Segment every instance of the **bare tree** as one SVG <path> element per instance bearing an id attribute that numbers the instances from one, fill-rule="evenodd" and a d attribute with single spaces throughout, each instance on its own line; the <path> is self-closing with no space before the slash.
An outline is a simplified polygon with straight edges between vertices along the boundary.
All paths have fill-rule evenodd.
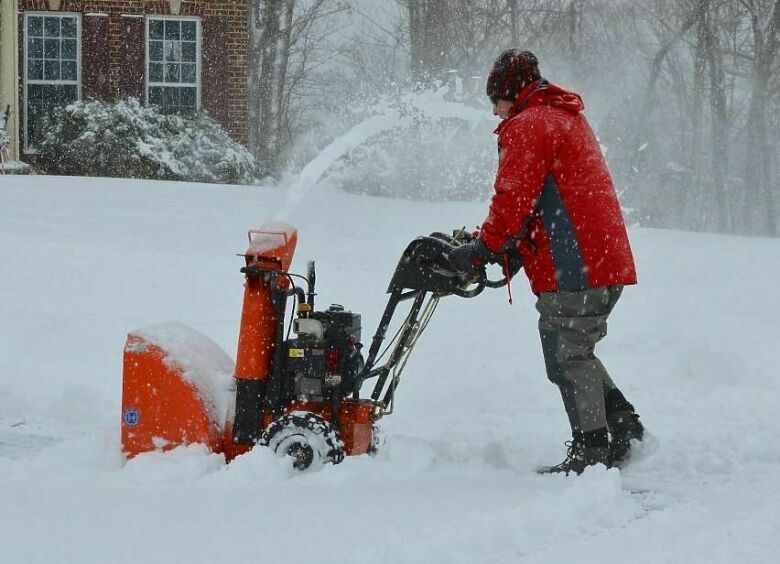
<path id="1" fill-rule="evenodd" d="M 300 115 L 290 110 L 296 95 L 310 76 L 313 69 L 323 61 L 315 56 L 322 37 L 315 34 L 318 22 L 347 9 L 345 3 L 334 0 L 252 0 L 251 5 L 249 69 L 250 129 L 250 149 L 266 171 L 273 173 L 279 170 L 279 157 L 291 142 L 295 118 Z"/>
<path id="2" fill-rule="evenodd" d="M 401 7 L 393 2 L 383 2 L 378 5 L 366 6 L 364 0 L 348 0 L 353 34 L 342 53 L 351 67 L 355 78 L 351 78 L 352 83 L 350 91 L 364 95 L 366 91 L 372 90 L 384 92 L 389 88 L 405 81 L 409 74 L 410 50 L 406 20 L 400 16 Z"/>
<path id="3" fill-rule="evenodd" d="M 285 80 L 289 58 L 291 24 L 296 0 L 268 1 L 259 0 L 252 3 L 251 10 L 252 25 L 251 30 L 251 48 L 249 54 L 250 82 L 249 88 L 250 108 L 250 116 L 253 126 L 250 131 L 250 149 L 261 164 L 267 170 L 273 170 L 275 166 L 275 158 L 284 142 L 282 134 L 284 127 L 284 117 L 281 112 L 284 95 Z"/>
<path id="4" fill-rule="evenodd" d="M 510 14 L 510 18 L 511 40 L 514 45 L 517 45 L 519 41 L 519 13 L 518 0 L 507 0 L 509 10 Z"/>
<path id="5" fill-rule="evenodd" d="M 652 59 L 647 85 L 645 89 L 639 115 L 639 122 L 635 132 L 635 147 L 640 147 L 646 134 L 646 128 L 648 119 L 657 104 L 657 87 L 667 56 L 684 38 L 695 23 L 695 17 L 690 17 L 682 21 L 678 29 L 674 30 L 672 34 L 667 37 L 659 38 L 659 45 Z M 635 156 L 640 154 L 636 151 Z"/>
<path id="6" fill-rule="evenodd" d="M 446 66 L 449 41 L 447 32 L 448 24 L 448 0 L 403 0 L 408 11 L 409 27 L 411 69 L 413 78 L 419 82 L 425 82 L 441 76 Z"/>
<path id="7" fill-rule="evenodd" d="M 728 120 L 723 62 L 723 56 L 718 27 L 718 6 L 710 0 L 697 0 L 695 12 L 698 40 L 696 46 L 695 68 L 697 73 L 704 70 L 705 66 L 708 72 L 709 82 L 711 149 L 709 183 L 711 183 L 711 192 L 708 198 L 698 200 L 702 207 L 705 219 L 705 227 L 726 231 L 732 230 L 733 224 L 731 217 L 730 195 L 727 189 L 727 180 L 729 168 Z M 699 191 L 704 187 L 699 183 Z"/>
<path id="8" fill-rule="evenodd" d="M 398 0 L 407 11 L 412 77 L 420 83 L 442 78 L 451 70 L 463 76 L 483 74 L 489 64 L 502 49 L 513 47 L 540 49 L 559 45 L 562 40 L 568 41 L 570 55 L 581 41 L 582 30 L 579 24 L 585 3 L 581 0 Z"/>
<path id="9" fill-rule="evenodd" d="M 777 173 L 774 169 L 777 147 L 770 145 L 767 124 L 768 110 L 770 103 L 770 81 L 776 68 L 776 62 L 780 37 L 780 0 L 775 0 L 769 3 L 752 0 L 746 0 L 742 3 L 748 11 L 753 35 L 754 49 L 752 75 L 752 87 L 746 127 L 747 135 L 745 170 L 746 190 L 755 191 L 758 197 L 751 219 L 763 227 L 759 231 L 774 237 L 780 236 L 780 230 L 776 199 Z"/>

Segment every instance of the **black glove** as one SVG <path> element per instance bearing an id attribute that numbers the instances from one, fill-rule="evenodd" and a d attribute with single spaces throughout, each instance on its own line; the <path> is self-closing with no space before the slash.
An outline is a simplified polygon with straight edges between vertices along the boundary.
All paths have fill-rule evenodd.
<path id="1" fill-rule="evenodd" d="M 523 267 L 523 260 L 521 255 L 515 244 L 512 244 L 507 251 L 505 255 L 506 264 L 502 262 L 502 270 L 506 271 L 507 266 L 509 271 L 508 273 L 510 277 L 514 277 Z M 505 276 L 508 272 L 504 272 Z"/>
<path id="2" fill-rule="evenodd" d="M 457 274 L 466 279 L 476 279 L 487 263 L 491 263 L 497 261 L 497 256 L 489 250 L 481 239 L 477 239 L 459 246 L 449 252 L 449 259 L 451 267 Z"/>

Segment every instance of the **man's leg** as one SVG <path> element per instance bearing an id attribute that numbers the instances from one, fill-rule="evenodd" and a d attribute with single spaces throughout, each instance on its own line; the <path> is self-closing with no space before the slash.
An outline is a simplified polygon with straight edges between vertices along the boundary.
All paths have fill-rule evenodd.
<path id="1" fill-rule="evenodd" d="M 595 459 L 587 463 L 604 462 L 607 466 L 611 462 L 608 437 L 606 399 L 620 393 L 602 363 L 594 354 L 595 345 L 607 334 L 607 319 L 622 292 L 622 286 L 611 286 L 571 292 L 541 293 L 536 306 L 540 314 L 539 327 L 548 378 L 559 387 L 570 425 L 575 444 L 586 449 Z"/>

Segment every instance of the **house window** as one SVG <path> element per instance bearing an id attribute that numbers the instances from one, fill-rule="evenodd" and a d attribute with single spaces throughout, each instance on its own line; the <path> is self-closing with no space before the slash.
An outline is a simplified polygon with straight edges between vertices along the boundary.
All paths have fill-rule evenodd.
<path id="1" fill-rule="evenodd" d="M 165 113 L 191 113 L 198 109 L 200 104 L 200 59 L 201 37 L 199 20 L 192 18 L 167 18 L 147 18 L 147 42 L 146 97 L 147 105 L 157 106 Z"/>
<path id="2" fill-rule="evenodd" d="M 25 150 L 32 151 L 42 139 L 45 118 L 52 115 L 54 109 L 80 99 L 80 20 L 77 14 L 56 14 L 26 13 L 24 28 L 25 41 L 24 48 Z"/>

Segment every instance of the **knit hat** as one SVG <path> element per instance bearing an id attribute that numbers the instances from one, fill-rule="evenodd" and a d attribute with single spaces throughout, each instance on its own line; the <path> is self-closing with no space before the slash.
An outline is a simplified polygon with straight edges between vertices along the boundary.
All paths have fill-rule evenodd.
<path id="1" fill-rule="evenodd" d="M 487 95 L 494 104 L 499 100 L 514 101 L 521 89 L 528 84 L 541 78 L 538 66 L 538 59 L 532 52 L 515 49 L 508 49 L 501 53 L 494 63 L 487 80 L 486 91 Z"/>

